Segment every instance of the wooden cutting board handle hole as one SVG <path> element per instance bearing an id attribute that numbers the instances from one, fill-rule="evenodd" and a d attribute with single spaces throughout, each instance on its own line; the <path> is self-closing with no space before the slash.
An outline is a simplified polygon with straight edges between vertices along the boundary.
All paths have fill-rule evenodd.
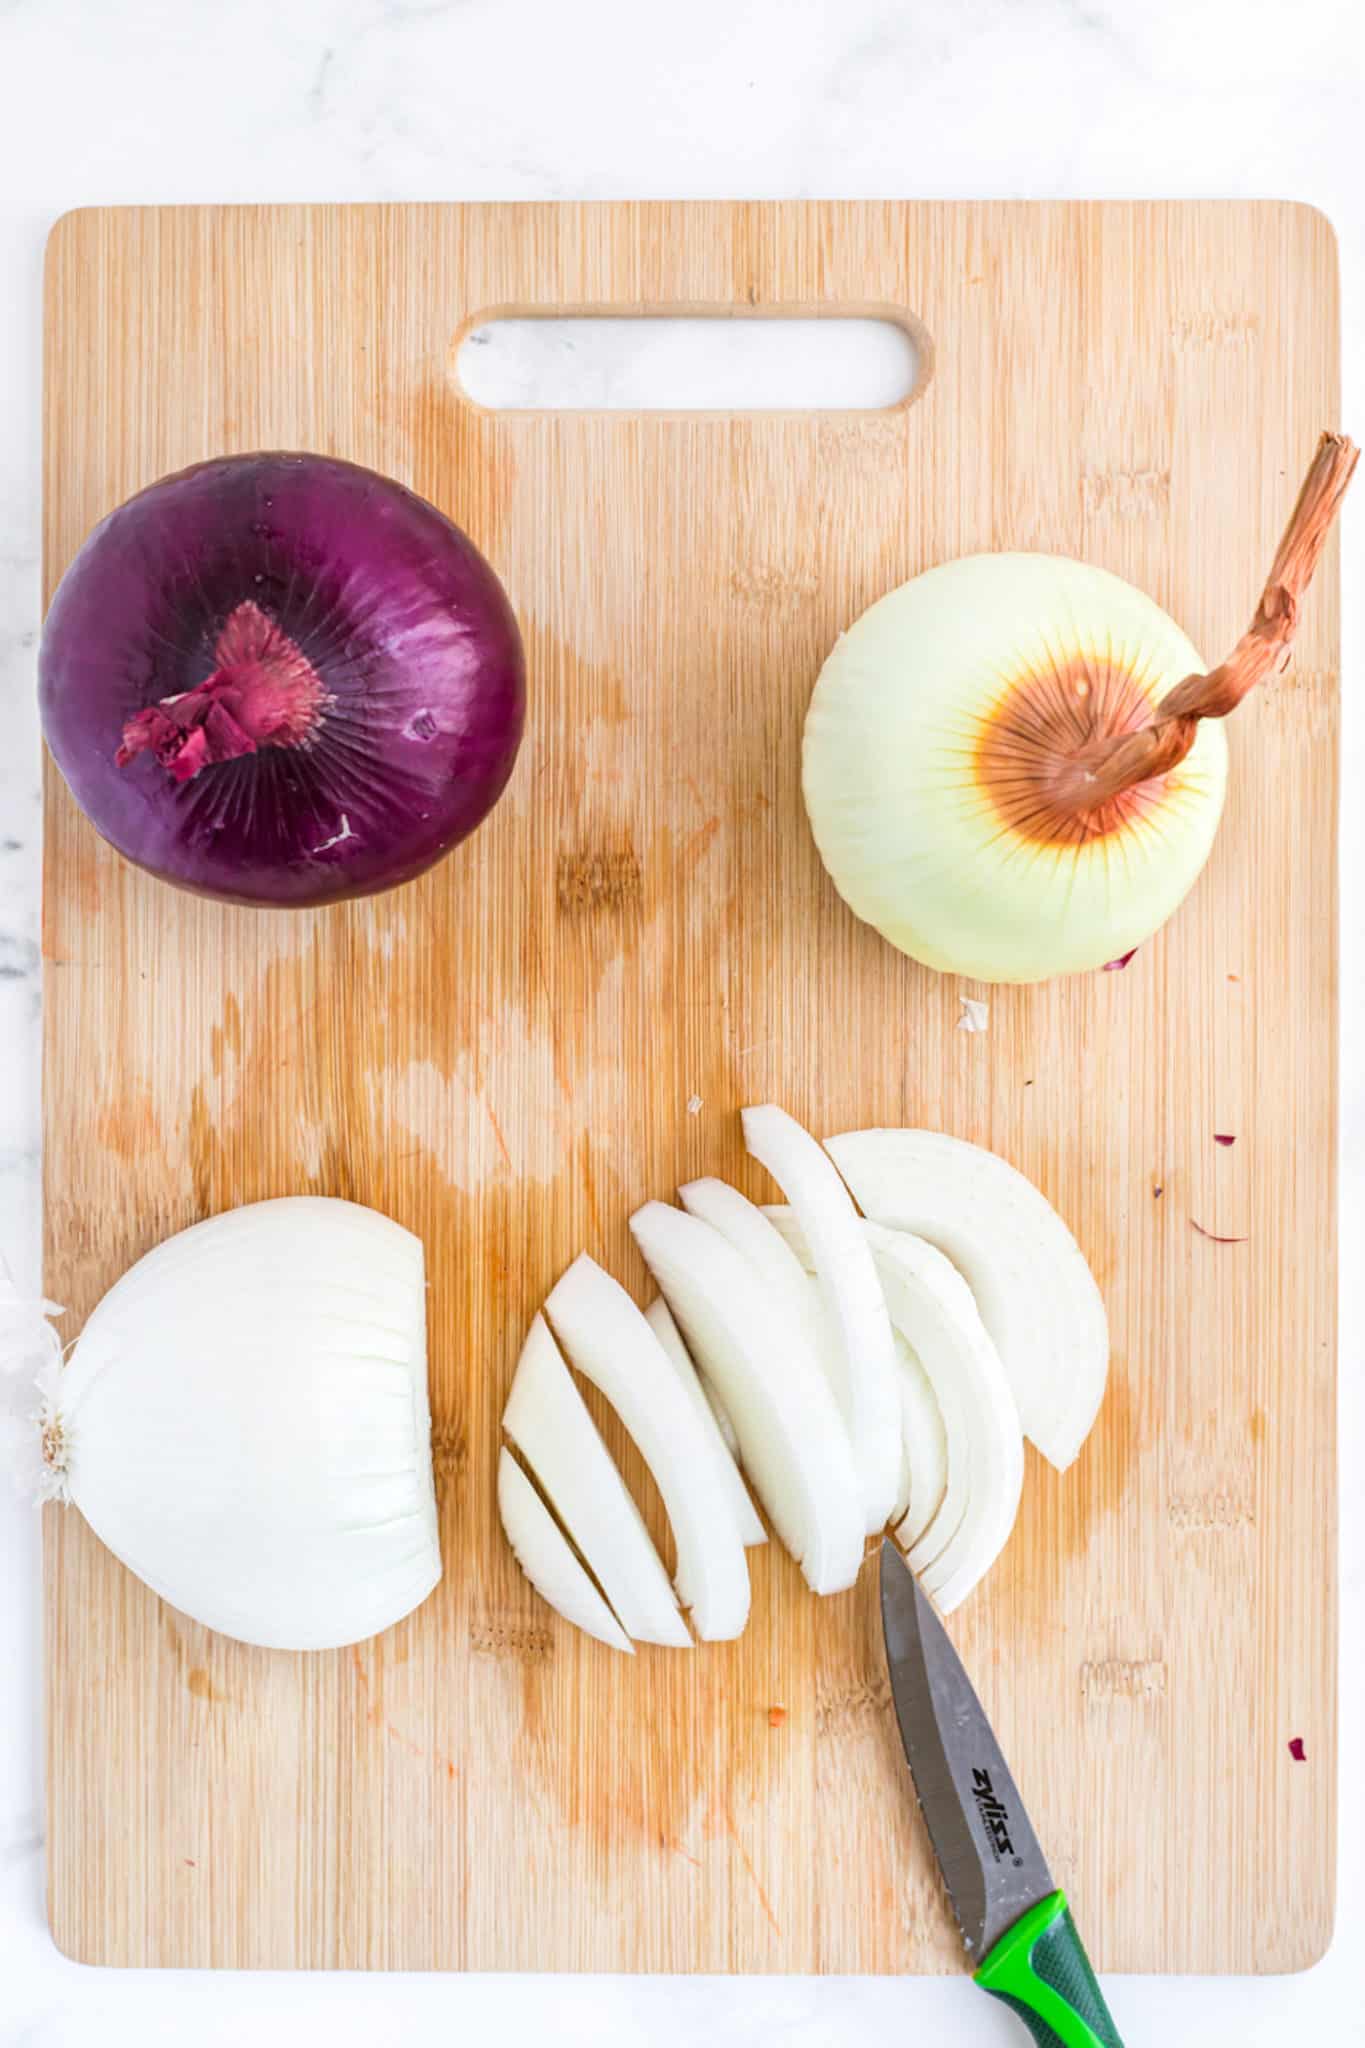
<path id="1" fill-rule="evenodd" d="M 796 310 L 752 305 L 630 311 L 509 309 L 480 314 L 456 336 L 452 375 L 461 395 L 486 411 L 601 412 L 637 414 L 894 413 L 908 405 L 927 381 L 928 337 L 905 314 L 883 308 Z"/>

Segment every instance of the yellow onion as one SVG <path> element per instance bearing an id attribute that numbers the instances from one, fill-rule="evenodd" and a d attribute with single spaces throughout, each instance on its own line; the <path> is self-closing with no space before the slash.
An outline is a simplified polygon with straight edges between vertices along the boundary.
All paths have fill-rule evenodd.
<path id="1" fill-rule="evenodd" d="M 972 555 L 930 570 L 879 600 L 839 640 L 822 669 L 807 715 L 802 766 L 805 802 L 819 852 L 845 902 L 899 949 L 932 967 L 986 981 L 1030 981 L 1102 967 L 1145 941 L 1178 907 L 1207 861 L 1222 810 L 1228 766 L 1220 723 L 1254 684 L 1286 665 L 1300 605 L 1358 454 L 1344 437 L 1324 434 L 1278 551 L 1252 625 L 1228 660 L 1210 672 L 1184 633 L 1147 595 L 1110 573 L 1067 558 L 1032 554 Z"/>

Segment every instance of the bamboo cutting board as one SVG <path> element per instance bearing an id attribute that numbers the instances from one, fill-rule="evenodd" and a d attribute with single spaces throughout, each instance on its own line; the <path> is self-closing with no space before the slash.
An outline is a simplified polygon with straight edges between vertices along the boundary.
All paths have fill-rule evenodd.
<path id="1" fill-rule="evenodd" d="M 738 1106 L 772 1097 L 824 1132 L 872 1122 L 932 1124 L 996 1148 L 1038 1180 L 1075 1227 L 1106 1293 L 1115 1342 L 1109 1399 L 1082 1460 L 1062 1478 L 1031 1454 L 1020 1527 L 991 1580 L 952 1623 L 1099 1967 L 1109 1970 L 1290 1970 L 1320 1955 L 1331 1927 L 1335 1843 L 1334 1153 L 1337 567 L 1329 549 L 1288 674 L 1236 714 L 1230 803 L 1212 862 L 1185 909 L 1123 972 L 992 994 L 986 1035 L 958 1032 L 960 984 L 923 972 L 852 921 L 822 873 L 799 810 L 797 736 L 814 676 L 837 631 L 895 582 L 965 550 L 1020 547 L 1078 554 L 1141 583 L 1215 659 L 1245 626 L 1318 431 L 1338 421 L 1335 247 L 1322 217 L 1292 205 L 822 204 L 91 211 L 60 222 L 48 251 L 45 576 L 49 594 L 91 523 L 153 477 L 217 451 L 312 447 L 393 472 L 463 524 L 503 575 L 527 635 L 532 720 L 511 792 L 475 840 L 404 892 L 316 914 L 258 913 L 191 900 L 122 864 L 48 775 L 45 932 L 47 1289 L 80 1321 L 120 1271 L 163 1236 L 228 1205 L 308 1190 L 371 1202 L 426 1239 L 445 1582 L 415 1618 L 351 1653 L 292 1657 L 235 1646 L 158 1603 L 68 1511 L 46 1519 L 51 1915 L 61 1948 L 89 1962 L 170 1965 L 883 1972 L 957 1970 L 964 1962 L 905 1781 L 884 1675 L 873 1582 L 817 1603 L 773 1544 L 753 1556 L 753 1622 L 739 1644 L 619 1658 L 563 1628 L 526 1587 L 500 1537 L 492 1497 L 500 1411 L 526 1321 L 570 1256 L 586 1246 L 645 1296 L 627 1213 L 702 1172 L 769 1194 L 740 1151 Z M 886 311 L 918 334 L 924 366 L 915 402 L 884 414 L 490 415 L 463 399 L 452 368 L 458 337 L 494 310 Z M 611 1421 L 606 1431 L 662 1540 L 658 1501 Z"/>

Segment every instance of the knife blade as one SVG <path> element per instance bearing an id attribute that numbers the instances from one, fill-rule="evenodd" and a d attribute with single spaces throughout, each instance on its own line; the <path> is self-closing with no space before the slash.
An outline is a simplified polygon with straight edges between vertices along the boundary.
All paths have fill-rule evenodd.
<path id="1" fill-rule="evenodd" d="M 978 1963 L 975 1981 L 1018 2012 L 1041 2048 L 1123 2048 L 1062 1893 L 1057 1889 L 1006 1760 L 959 1657 L 930 1602 L 890 1539 L 882 1547 L 880 1586 L 883 1627 L 893 1703 L 912 1780 L 968 1954 Z"/>

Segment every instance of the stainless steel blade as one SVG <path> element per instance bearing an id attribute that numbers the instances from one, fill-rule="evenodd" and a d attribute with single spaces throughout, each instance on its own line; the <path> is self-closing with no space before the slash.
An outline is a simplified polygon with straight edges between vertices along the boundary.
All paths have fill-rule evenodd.
<path id="1" fill-rule="evenodd" d="M 930 1602 L 890 1539 L 883 1542 L 880 1581 L 882 1616 L 892 1695 L 913 1781 L 967 1950 L 978 1963 L 1022 1914 L 1056 1888 L 994 1733 L 963 1667 Z"/>

